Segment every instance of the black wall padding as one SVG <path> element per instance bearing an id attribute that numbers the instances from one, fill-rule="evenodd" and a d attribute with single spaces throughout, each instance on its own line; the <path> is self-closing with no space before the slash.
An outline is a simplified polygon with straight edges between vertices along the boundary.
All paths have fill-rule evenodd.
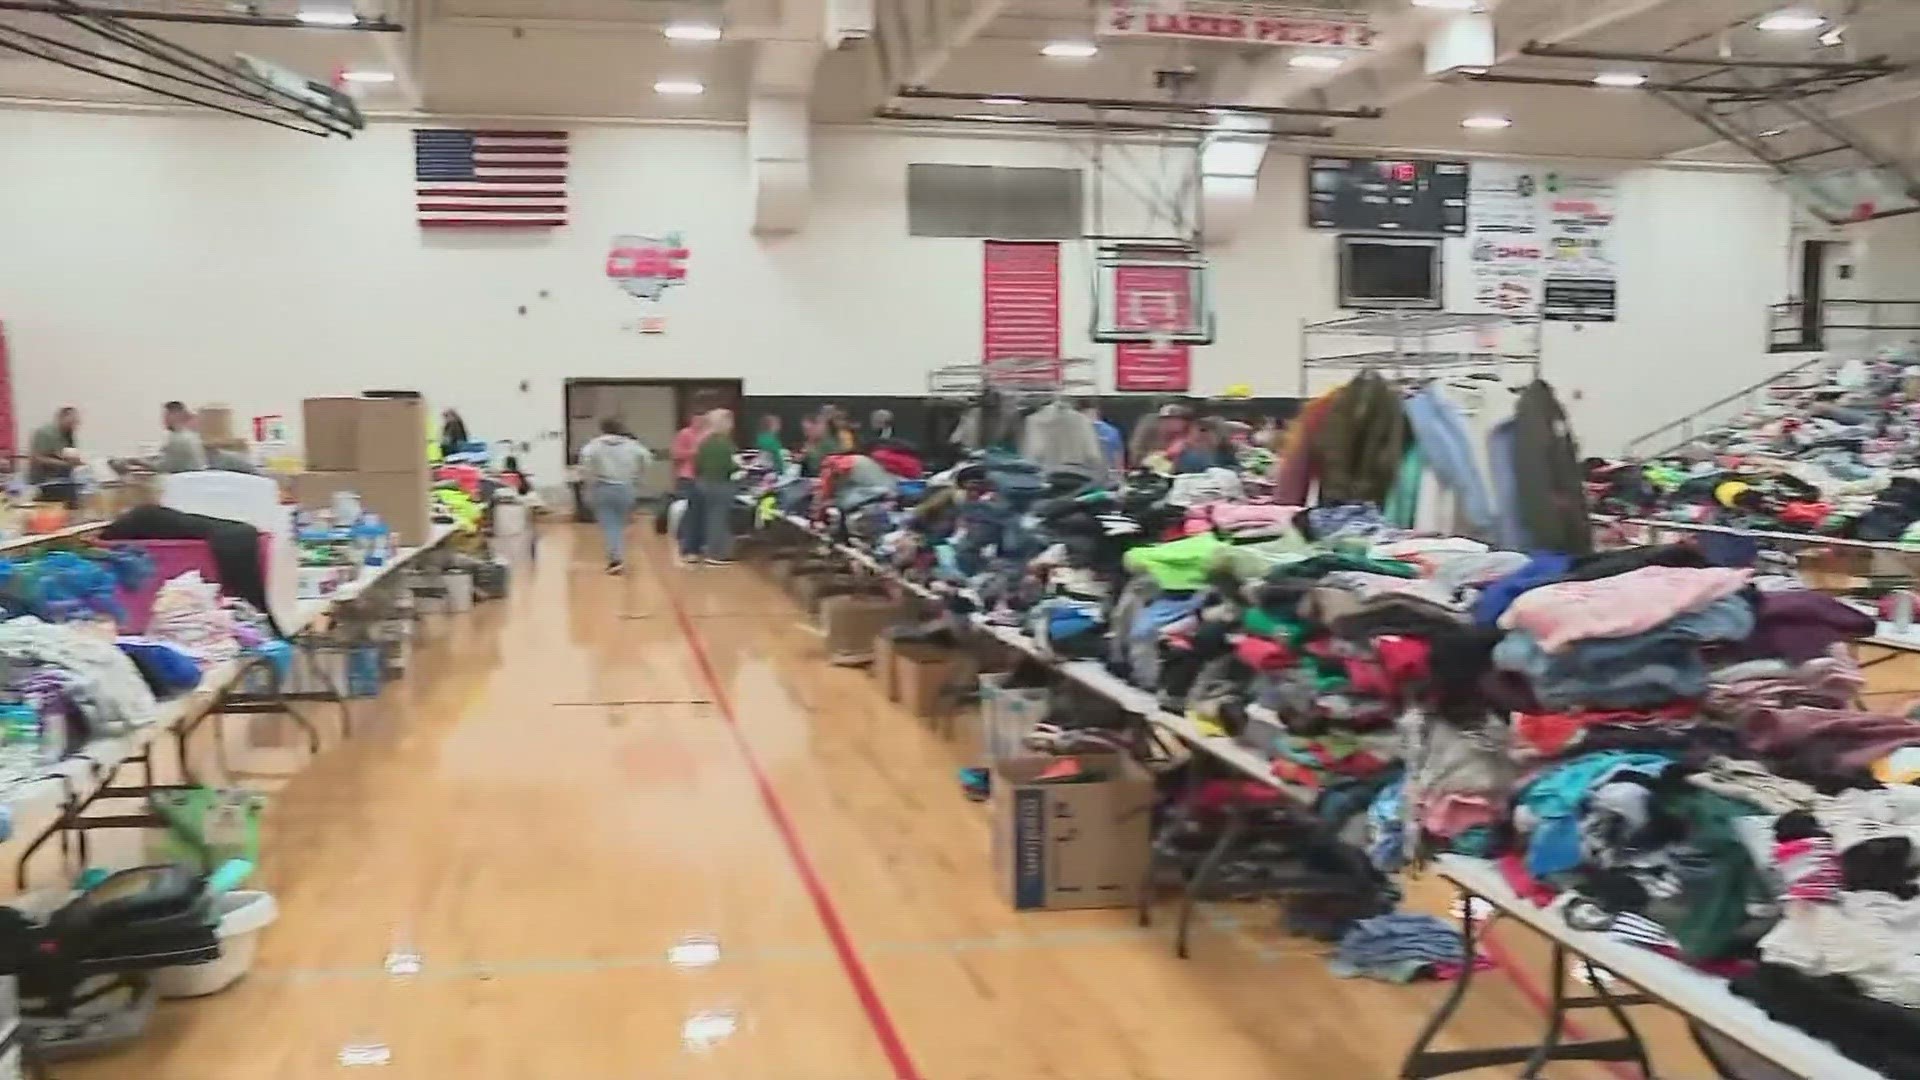
<path id="1" fill-rule="evenodd" d="M 831 402 L 863 429 L 873 410 L 885 408 L 893 413 L 896 433 L 925 451 L 930 463 L 943 462 L 946 443 L 960 416 L 962 407 L 954 403 L 930 401 L 927 397 L 911 395 L 744 395 L 741 401 L 739 423 L 741 444 L 750 444 L 766 414 L 778 414 L 783 420 L 783 439 L 790 447 L 799 441 L 801 419 Z M 1130 434 L 1137 420 L 1170 400 L 1189 404 L 1198 416 L 1215 415 L 1250 423 L 1267 414 L 1285 422 L 1297 414 L 1302 401 L 1295 397 L 1274 397 L 1224 401 L 1143 395 L 1110 395 L 1099 398 L 1103 417 L 1120 428 L 1124 436 Z"/>

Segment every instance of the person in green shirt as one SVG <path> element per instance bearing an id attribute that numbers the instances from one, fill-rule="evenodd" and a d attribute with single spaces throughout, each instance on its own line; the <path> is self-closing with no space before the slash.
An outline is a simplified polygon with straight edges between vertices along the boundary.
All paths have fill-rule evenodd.
<path id="1" fill-rule="evenodd" d="M 734 440 L 734 416 L 730 410 L 717 409 L 709 413 L 707 433 L 695 450 L 693 462 L 693 488 L 686 515 L 682 560 L 686 565 L 702 559 L 708 565 L 729 565 L 732 539 L 731 519 L 735 498 L 734 475 L 739 448 Z"/>
<path id="2" fill-rule="evenodd" d="M 784 472 L 789 458 L 780 438 L 782 422 L 778 414 L 768 413 L 762 419 L 760 432 L 755 441 L 755 447 L 766 455 L 769 465 L 777 472 Z"/>

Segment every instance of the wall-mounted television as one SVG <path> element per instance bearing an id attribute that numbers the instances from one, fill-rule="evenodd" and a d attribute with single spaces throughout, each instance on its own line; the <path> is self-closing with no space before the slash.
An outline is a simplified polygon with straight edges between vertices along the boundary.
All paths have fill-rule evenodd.
<path id="1" fill-rule="evenodd" d="M 1338 247 L 1339 307 L 1361 309 L 1438 309 L 1443 306 L 1441 242 L 1437 239 L 1406 237 L 1340 236 Z"/>

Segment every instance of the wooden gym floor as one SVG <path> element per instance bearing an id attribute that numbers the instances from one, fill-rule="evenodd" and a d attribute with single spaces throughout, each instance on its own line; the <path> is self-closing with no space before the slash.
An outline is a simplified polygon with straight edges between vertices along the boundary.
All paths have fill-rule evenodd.
<path id="1" fill-rule="evenodd" d="M 359 736 L 329 749 L 282 792 L 271 808 L 262 880 L 282 904 L 251 977 L 219 997 L 164 1005 L 146 1039 L 128 1051 L 56 1067 L 61 1080 L 282 1080 L 350 1074 L 442 1080 L 1181 1080 L 1388 1079 L 1442 988 L 1338 980 L 1326 973 L 1323 947 L 1276 933 L 1269 906 L 1218 906 L 1207 913 L 1190 962 L 1173 958 L 1164 924 L 1141 931 L 1128 911 L 1013 914 L 988 878 L 985 810 L 962 799 L 952 774 L 969 756 L 884 700 L 863 671 L 830 668 L 785 597 L 752 568 L 675 568 L 648 528 L 624 578 L 603 576 L 596 535 L 584 526 L 553 526 L 510 600 L 432 622 L 412 674 L 375 703 L 358 703 Z M 1529 993 L 1499 971 L 1480 980 L 1442 1046 L 1532 1040 L 1541 1026 Z M 1676 1025 L 1656 1010 L 1637 1010 L 1659 1044 L 1665 1075 L 1705 1076 Z M 1413 882 L 1414 905 L 1444 913 L 1447 894 L 1431 880 Z M 1505 933 L 1510 969 L 1539 954 L 1523 930 Z M 1594 1066 L 1556 1065 L 1550 1078 L 1614 1076 Z"/>

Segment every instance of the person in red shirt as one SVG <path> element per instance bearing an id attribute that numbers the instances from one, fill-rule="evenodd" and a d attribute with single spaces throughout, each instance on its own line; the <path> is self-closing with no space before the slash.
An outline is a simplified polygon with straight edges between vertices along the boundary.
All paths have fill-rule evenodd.
<path id="1" fill-rule="evenodd" d="M 677 432 L 672 442 L 670 454 L 674 472 L 673 500 L 683 502 L 689 500 L 693 489 L 696 450 L 708 432 L 707 413 L 697 411 L 684 427 Z M 680 525 L 675 531 L 674 540 L 683 560 L 687 551 L 687 521 L 690 516 L 683 507 Z"/>

